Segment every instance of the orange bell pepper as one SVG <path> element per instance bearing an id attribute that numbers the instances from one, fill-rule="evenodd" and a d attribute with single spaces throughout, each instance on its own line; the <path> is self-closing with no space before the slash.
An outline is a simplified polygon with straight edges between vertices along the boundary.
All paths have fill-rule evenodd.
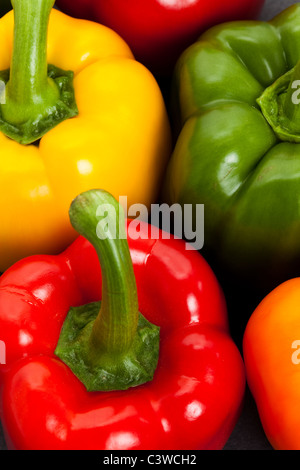
<path id="1" fill-rule="evenodd" d="M 260 304 L 250 318 L 244 334 L 243 347 L 248 384 L 255 400 L 263 427 L 267 437 L 273 447 L 278 450 L 300 450 L 300 432 L 299 428 L 300 416 L 300 285 L 300 277 L 283 283 L 269 294 Z"/>

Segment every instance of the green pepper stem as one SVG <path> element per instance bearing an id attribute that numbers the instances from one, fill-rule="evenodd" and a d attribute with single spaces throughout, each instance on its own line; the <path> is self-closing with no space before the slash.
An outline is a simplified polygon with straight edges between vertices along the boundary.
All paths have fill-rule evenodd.
<path id="1" fill-rule="evenodd" d="M 14 9 L 14 41 L 13 54 L 11 64 L 9 81 L 6 86 L 6 103 L 2 107 L 2 114 L 5 120 L 13 125 L 17 125 L 26 122 L 29 118 L 36 117 L 43 113 L 45 109 L 55 105 L 59 97 L 59 91 L 54 81 L 48 78 L 47 73 L 47 37 L 49 18 L 52 7 L 54 6 L 55 0 L 12 0 L 12 4 Z"/>
<path id="2" fill-rule="evenodd" d="M 289 121 L 289 127 L 295 132 L 300 132 L 300 102 L 299 98 L 300 94 L 297 90 L 299 89 L 300 85 L 300 61 L 296 66 L 292 75 L 290 83 L 287 91 L 284 103 L 284 113 Z"/>
<path id="3" fill-rule="evenodd" d="M 126 235 L 124 211 L 116 200 L 108 192 L 97 190 L 92 190 L 79 195 L 72 203 L 69 214 L 71 222 L 76 231 L 89 240 L 96 250 L 100 261 L 102 276 L 102 299 L 100 311 L 94 323 L 90 339 L 90 343 L 95 352 L 99 355 L 99 351 L 116 354 L 128 351 L 134 339 L 137 329 L 139 316 L 137 290 L 133 267 Z"/>

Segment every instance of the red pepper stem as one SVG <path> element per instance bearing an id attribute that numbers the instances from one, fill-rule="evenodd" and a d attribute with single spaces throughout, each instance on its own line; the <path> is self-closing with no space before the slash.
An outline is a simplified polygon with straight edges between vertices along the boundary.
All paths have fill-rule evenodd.
<path id="1" fill-rule="evenodd" d="M 79 195 L 73 202 L 70 209 L 70 219 L 75 230 L 92 243 L 98 255 L 102 272 L 102 301 L 89 303 L 78 307 L 71 307 L 63 325 L 55 353 L 73 372 L 89 391 L 126 390 L 152 380 L 158 362 L 160 334 L 159 327 L 149 322 L 138 310 L 138 299 L 134 271 L 126 235 L 124 212 L 120 205 L 109 193 L 99 190 L 92 190 Z"/>
<path id="2" fill-rule="evenodd" d="M 108 192 L 97 190 L 92 190 L 79 195 L 73 202 L 70 209 L 70 220 L 76 231 L 90 241 L 97 251 L 102 271 L 102 299 L 100 311 L 93 325 L 90 338 L 91 352 L 98 356 L 100 351 L 112 354 L 118 354 L 128 351 L 134 339 L 137 329 L 139 315 L 136 283 L 125 228 L 125 219 L 123 210 L 119 203 Z"/>

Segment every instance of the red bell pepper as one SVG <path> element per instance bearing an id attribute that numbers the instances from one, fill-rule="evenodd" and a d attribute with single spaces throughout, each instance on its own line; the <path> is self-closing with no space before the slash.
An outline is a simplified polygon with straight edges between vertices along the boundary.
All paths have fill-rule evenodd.
<path id="1" fill-rule="evenodd" d="M 0 337 L 6 345 L 7 364 L 0 366 L 1 390 L 1 419 L 9 449 L 98 449 L 102 450 L 203 449 L 222 449 L 232 431 L 239 416 L 245 387 L 244 366 L 239 352 L 229 335 L 225 301 L 219 285 L 211 269 L 197 251 L 186 251 L 185 242 L 174 238 L 163 239 L 162 232 L 157 240 L 148 239 L 148 224 L 141 223 L 140 237 L 129 237 L 131 221 L 127 221 L 128 241 L 119 232 L 116 240 L 105 238 L 105 229 L 97 226 L 96 207 L 104 203 L 120 208 L 112 196 L 102 191 L 90 191 L 77 197 L 70 208 L 70 218 L 73 226 L 81 235 L 65 252 L 57 256 L 35 256 L 22 260 L 7 270 L 0 280 Z M 145 318 L 138 313 L 138 305 Z"/>
<path id="2" fill-rule="evenodd" d="M 110 27 L 122 36 L 130 46 L 137 59 L 146 65 L 154 72 L 162 72 L 170 74 L 174 64 L 183 50 L 195 41 L 203 31 L 215 24 L 231 20 L 254 19 L 259 13 L 265 0 L 156 0 L 57 0 L 57 5 L 64 11 L 74 16 L 98 21 Z"/>

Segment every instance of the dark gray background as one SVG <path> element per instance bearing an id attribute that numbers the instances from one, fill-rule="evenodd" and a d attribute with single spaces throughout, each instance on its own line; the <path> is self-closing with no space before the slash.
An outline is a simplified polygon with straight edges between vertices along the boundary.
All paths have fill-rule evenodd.
<path id="1" fill-rule="evenodd" d="M 297 2 L 290 0 L 266 0 L 265 6 L 262 12 L 261 17 L 262 20 L 268 20 L 272 19 L 275 15 L 279 13 L 285 8 L 299 2 Z"/>
<path id="2" fill-rule="evenodd" d="M 247 390 L 244 409 L 241 417 L 234 431 L 225 448 L 225 450 L 272 450 L 265 436 L 257 413 L 255 404 L 248 390 Z M 285 8 L 293 4 L 298 3 L 291 0 L 267 0 L 261 15 L 261 20 L 269 20 Z M 4 438 L 0 426 L 0 450 L 6 450 Z"/>

